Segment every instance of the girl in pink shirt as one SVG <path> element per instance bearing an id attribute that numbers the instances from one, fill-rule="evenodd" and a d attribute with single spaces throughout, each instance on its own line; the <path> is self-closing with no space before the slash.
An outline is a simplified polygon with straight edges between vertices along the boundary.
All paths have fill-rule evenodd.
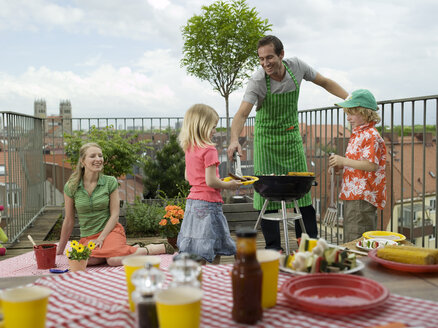
<path id="1" fill-rule="evenodd" d="M 220 263 L 220 255 L 230 256 L 235 254 L 236 246 L 230 235 L 228 224 L 222 209 L 223 201 L 219 189 L 236 189 L 242 184 L 238 181 L 234 180 L 227 182 L 222 181 L 219 177 L 218 167 L 219 163 L 217 150 L 211 140 L 219 119 L 217 112 L 209 106 L 202 104 L 196 104 L 186 112 L 179 138 L 181 146 L 185 152 L 185 160 L 186 164 L 185 177 L 191 186 L 190 192 L 187 198 L 184 217 L 180 231 L 178 235 L 177 246 L 181 252 L 195 254 L 200 256 L 210 263 Z"/>

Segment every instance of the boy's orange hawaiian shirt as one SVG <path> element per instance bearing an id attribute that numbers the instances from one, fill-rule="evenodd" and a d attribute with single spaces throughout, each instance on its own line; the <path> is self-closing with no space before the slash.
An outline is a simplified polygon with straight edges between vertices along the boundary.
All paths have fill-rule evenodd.
<path id="1" fill-rule="evenodd" d="M 347 200 L 364 200 L 381 209 L 385 208 L 386 200 L 386 179 L 385 175 L 386 159 L 386 147 L 384 141 L 375 127 L 375 123 L 373 122 L 356 127 L 353 131 L 346 150 L 345 157 L 355 160 L 366 160 L 378 165 L 378 170 L 374 172 L 370 172 L 354 169 L 345 165 L 343 175 L 343 182 L 340 195 L 340 199 Z"/>

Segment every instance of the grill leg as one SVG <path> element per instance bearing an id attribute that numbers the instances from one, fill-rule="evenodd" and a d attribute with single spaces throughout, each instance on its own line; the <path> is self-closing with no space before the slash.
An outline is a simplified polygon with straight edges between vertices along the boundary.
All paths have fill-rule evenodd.
<path id="1" fill-rule="evenodd" d="M 285 201 L 281 201 L 282 209 L 282 217 L 284 234 L 284 238 L 286 255 L 289 255 L 290 253 L 289 241 L 288 228 L 288 223 L 286 207 L 286 203 Z"/>
<path id="2" fill-rule="evenodd" d="M 301 227 L 302 233 L 306 233 L 307 234 L 306 230 L 301 213 L 299 209 L 298 202 L 297 204 L 297 200 L 294 200 L 295 205 L 295 209 L 297 213 L 298 215 L 299 213 L 299 222 Z"/>
<path id="3" fill-rule="evenodd" d="M 262 210 L 261 210 L 255 225 L 254 228 L 254 230 L 257 230 L 258 228 L 259 223 L 260 225 L 260 219 L 261 221 L 262 217 L 264 214 L 268 205 L 268 202 L 270 202 L 266 199 L 263 205 Z"/>

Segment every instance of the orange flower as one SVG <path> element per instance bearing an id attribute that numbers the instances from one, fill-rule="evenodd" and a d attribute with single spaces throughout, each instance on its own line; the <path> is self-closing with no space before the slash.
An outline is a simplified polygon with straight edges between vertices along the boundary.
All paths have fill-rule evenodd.
<path id="1" fill-rule="evenodd" d="M 180 223 L 180 220 L 176 218 L 172 218 L 171 221 L 172 224 L 175 225 Z"/>
<path id="2" fill-rule="evenodd" d="M 167 225 L 167 220 L 166 219 L 162 219 L 159 223 L 159 225 L 163 226 Z"/>

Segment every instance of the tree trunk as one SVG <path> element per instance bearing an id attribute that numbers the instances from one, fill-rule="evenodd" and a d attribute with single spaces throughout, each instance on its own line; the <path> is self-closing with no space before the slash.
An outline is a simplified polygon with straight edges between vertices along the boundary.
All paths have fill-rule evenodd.
<path id="1" fill-rule="evenodd" d="M 227 93 L 224 95 L 226 107 L 226 132 L 227 130 L 226 139 L 226 146 L 228 147 L 230 143 L 230 126 L 229 107 L 229 94 Z M 227 172 L 230 172 L 231 168 L 231 163 L 227 155 Z"/>

